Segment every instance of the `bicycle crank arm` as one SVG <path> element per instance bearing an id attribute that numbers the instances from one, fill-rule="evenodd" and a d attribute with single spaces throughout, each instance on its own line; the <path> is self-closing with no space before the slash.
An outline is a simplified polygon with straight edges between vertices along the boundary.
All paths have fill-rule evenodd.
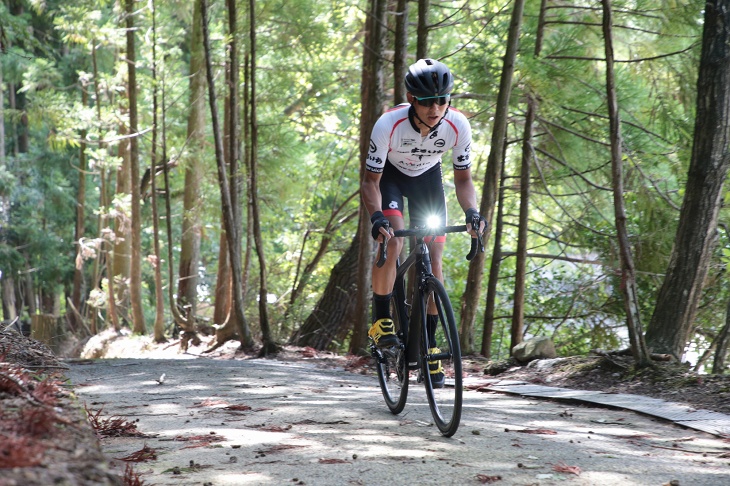
<path id="1" fill-rule="evenodd" d="M 441 352 L 443 353 L 439 353 L 428 355 L 427 356 L 427 360 L 429 361 L 444 360 L 449 360 L 452 358 L 452 354 L 447 352 Z"/>

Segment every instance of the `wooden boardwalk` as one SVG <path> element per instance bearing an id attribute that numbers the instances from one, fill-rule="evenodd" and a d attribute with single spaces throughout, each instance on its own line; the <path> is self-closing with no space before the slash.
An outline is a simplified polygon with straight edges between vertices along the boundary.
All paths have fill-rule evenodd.
<path id="1" fill-rule="evenodd" d="M 730 437 L 730 415 L 707 410 L 697 409 L 659 399 L 637 395 L 626 394 L 606 393 L 598 391 L 587 391 L 537 385 L 521 381 L 507 380 L 494 380 L 494 382 L 482 387 L 482 389 L 531 397 L 578 401 L 630 410 L 671 421 L 679 425 L 723 437 Z"/>

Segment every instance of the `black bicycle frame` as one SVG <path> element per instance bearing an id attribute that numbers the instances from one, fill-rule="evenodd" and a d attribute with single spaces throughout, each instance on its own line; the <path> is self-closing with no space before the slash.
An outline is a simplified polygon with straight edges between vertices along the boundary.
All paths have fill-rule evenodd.
<path id="1" fill-rule="evenodd" d="M 394 289 L 398 314 L 401 325 L 401 341 L 406 345 L 408 366 L 409 369 L 419 369 L 419 362 L 420 340 L 423 333 L 422 314 L 420 294 L 422 290 L 423 279 L 432 275 L 432 269 L 429 249 L 426 243 L 421 241 L 402 264 L 398 264 Z M 406 290 L 406 276 L 409 270 L 415 263 L 416 267 L 416 276 L 419 280 L 416 284 L 416 293 L 413 297 L 413 302 L 409 305 L 407 301 Z M 412 311 L 409 316 L 409 306 Z"/>
<path id="2" fill-rule="evenodd" d="M 399 330 L 401 343 L 406 346 L 408 366 L 409 369 L 419 369 L 419 362 L 420 340 L 426 325 L 423 316 L 426 312 L 426 303 L 420 298 L 424 288 L 425 278 L 433 277 L 431 260 L 428 244 L 422 237 L 427 236 L 435 237 L 447 233 L 465 231 L 466 225 L 439 228 L 430 234 L 422 229 L 402 230 L 396 230 L 395 236 L 420 236 L 417 240 L 417 245 L 402 264 L 398 261 L 394 289 L 396 304 L 401 329 Z M 406 275 L 413 264 L 416 264 L 416 295 L 413 296 L 415 305 L 407 303 L 406 292 Z M 484 252 L 481 236 L 471 239 L 471 249 L 465 259 L 470 260 L 476 255 L 477 251 Z M 376 263 L 378 267 L 382 267 L 387 257 L 387 242 L 381 242 L 379 246 L 379 257 Z M 409 306 L 412 311 L 410 317 L 408 311 Z M 472 223 L 478 225 L 478 219 Z M 433 358 L 440 359 L 440 355 Z"/>

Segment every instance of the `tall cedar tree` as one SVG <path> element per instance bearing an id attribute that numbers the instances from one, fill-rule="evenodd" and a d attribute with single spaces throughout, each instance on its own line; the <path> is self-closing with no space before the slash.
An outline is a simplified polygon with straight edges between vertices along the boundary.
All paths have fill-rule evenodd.
<path id="1" fill-rule="evenodd" d="M 730 163 L 730 0 L 710 0 L 703 4 L 705 12 L 697 90 L 696 113 L 693 147 L 678 228 L 669 264 L 646 335 L 647 346 L 655 353 L 669 353 L 680 360 L 689 340 L 716 238 L 718 217 L 723 198 L 723 187 Z"/>
<path id="2" fill-rule="evenodd" d="M 232 268 L 234 308 L 238 322 L 242 325 L 245 321 L 242 285 L 242 273 L 240 249 L 240 237 L 242 229 L 236 225 L 235 210 L 232 205 L 229 181 L 223 154 L 224 150 L 218 118 L 215 88 L 212 64 L 207 14 L 208 14 L 207 1 L 201 0 L 200 8 L 202 15 L 203 39 L 205 51 L 205 65 L 208 84 L 209 101 L 215 145 L 216 164 L 217 168 L 226 235 L 229 248 L 229 256 Z M 253 343 L 249 335 L 242 331 L 239 336 L 241 340 L 241 348 L 248 349 L 252 347 Z M 264 341 L 264 351 L 268 344 Z"/>
<path id="3" fill-rule="evenodd" d="M 366 40 L 364 49 L 361 90 L 360 136 L 359 140 L 360 158 L 360 182 L 364 178 L 365 161 L 370 148 L 370 135 L 373 127 L 382 112 L 383 80 L 384 30 L 387 0 L 371 0 L 366 26 Z M 357 247 L 359 267 L 357 281 L 357 303 L 355 315 L 352 320 L 354 327 L 349 350 L 351 354 L 361 354 L 365 352 L 366 342 L 366 326 L 370 323 L 369 315 L 370 303 L 368 298 L 370 286 L 370 278 L 373 259 L 372 242 L 370 231 L 370 216 L 365 209 L 365 205 L 361 203 L 358 229 L 353 246 Z"/>
<path id="4" fill-rule="evenodd" d="M 257 46 L 256 19 L 255 10 L 256 4 L 255 0 L 249 0 L 250 42 L 250 110 L 249 114 L 250 134 L 250 174 L 253 233 L 259 265 L 259 323 L 262 335 L 262 348 L 259 355 L 264 356 L 278 352 L 278 346 L 274 341 L 271 333 L 267 307 L 268 303 L 268 293 L 266 269 L 266 265 L 261 228 L 261 212 L 257 196 L 258 192 L 258 131 L 257 108 L 256 80 L 257 68 Z M 236 248 L 239 253 L 240 260 L 240 248 Z"/>
<path id="5" fill-rule="evenodd" d="M 515 62 L 519 45 L 519 41 L 525 0 L 516 0 L 512 14 L 508 36 L 506 51 L 504 58 L 491 142 L 491 149 L 489 154 L 480 207 L 480 212 L 486 219 L 488 223 L 484 236 L 485 242 L 488 238 L 497 196 L 499 178 L 503 161 L 508 118 L 509 102 L 511 94 Z M 471 262 L 469 266 L 466 288 L 461 301 L 461 307 L 460 340 L 463 353 L 468 354 L 474 351 L 474 326 L 481 289 L 482 275 L 485 259 L 485 253 L 478 252 Z"/>
<path id="6" fill-rule="evenodd" d="M 184 207 L 180 248 L 178 291 L 177 297 L 181 309 L 189 322 L 194 323 L 197 308 L 198 272 L 200 262 L 201 226 L 200 218 L 201 182 L 204 171 L 204 156 L 206 149 L 206 89 L 205 56 L 203 48 L 201 14 L 199 0 L 194 3 L 193 23 L 190 44 L 189 108 L 187 124 L 187 142 L 189 154 L 185 163 Z"/>
<path id="7" fill-rule="evenodd" d="M 130 301 L 132 313 L 133 329 L 134 333 L 143 334 L 146 330 L 144 314 L 142 306 L 141 243 L 141 205 L 139 163 L 139 148 L 136 69 L 136 55 L 134 17 L 134 0 L 127 0 L 126 5 L 128 76 L 129 121 L 130 139 L 130 171 L 132 200 L 131 205 L 131 214 L 132 226 L 131 231 L 132 249 L 130 265 Z"/>
<path id="8" fill-rule="evenodd" d="M 636 272 L 626 222 L 626 215 L 624 199 L 623 165 L 621 127 L 615 82 L 613 45 L 612 34 L 612 13 L 610 0 L 602 0 L 603 10 L 603 28 L 606 62 L 606 88 L 610 130 L 611 166 L 615 221 L 619 250 L 621 270 L 621 289 L 624 300 L 631 351 L 638 365 L 645 366 L 650 362 L 644 339 L 640 318 Z"/>

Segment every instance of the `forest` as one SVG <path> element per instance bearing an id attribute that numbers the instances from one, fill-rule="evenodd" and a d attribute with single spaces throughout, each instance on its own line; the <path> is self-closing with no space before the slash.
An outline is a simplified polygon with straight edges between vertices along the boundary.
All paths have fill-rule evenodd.
<path id="1" fill-rule="evenodd" d="M 287 344 L 362 355 L 370 322 L 370 270 L 374 254 L 369 217 L 360 202 L 359 187 L 372 126 L 382 112 L 407 99 L 403 82 L 408 65 L 426 56 L 447 63 L 456 79 L 450 105 L 469 116 L 473 134 L 472 173 L 487 224 L 485 253 L 467 262 L 468 236 L 451 235 L 444 256 L 445 282 L 457 315 L 463 353 L 506 359 L 512 347 L 530 336 L 549 336 L 562 356 L 605 350 L 628 350 L 642 366 L 659 354 L 690 363 L 699 372 L 725 373 L 730 337 L 730 224 L 724 184 L 730 164 L 730 0 L 540 0 L 442 0 L 2 0 L 0 7 L 0 276 L 4 326 L 53 326 L 53 334 L 83 340 L 106 329 L 152 335 L 157 342 L 180 338 L 182 348 L 205 338 L 211 349 L 237 339 L 243 351 L 268 354 Z M 450 163 L 443 163 L 450 224 L 463 224 L 463 213 L 455 198 Z"/>

